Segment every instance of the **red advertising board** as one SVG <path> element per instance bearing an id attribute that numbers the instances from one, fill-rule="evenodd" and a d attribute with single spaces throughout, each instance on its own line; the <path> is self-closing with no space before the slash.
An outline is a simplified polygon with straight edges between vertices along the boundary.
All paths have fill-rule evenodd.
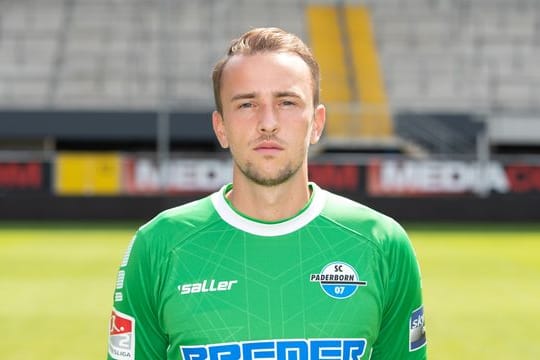
<path id="1" fill-rule="evenodd" d="M 382 161 L 374 160 L 368 165 L 367 170 L 366 189 L 369 196 L 442 196 L 470 194 L 487 194 L 491 193 L 504 194 L 520 194 L 540 191 L 540 166 L 536 165 L 512 164 L 505 164 L 495 161 L 484 163 L 469 161 L 448 160 L 444 161 L 418 161 L 410 160 L 400 161 L 388 160 Z"/>
<path id="2" fill-rule="evenodd" d="M 361 167 L 354 164 L 335 164 L 328 163 L 324 164 L 313 164 L 309 165 L 309 179 L 322 187 L 331 191 L 342 192 L 364 192 L 361 186 Z"/>
<path id="3" fill-rule="evenodd" d="M 419 197 L 458 196 L 484 194 L 522 194 L 540 191 L 540 165 L 528 164 L 509 164 L 493 161 L 484 164 L 476 161 L 448 160 L 378 160 L 374 159 L 366 165 L 352 164 L 317 163 L 313 161 L 309 166 L 309 179 L 324 188 L 337 193 L 358 194 L 364 196 L 407 197 Z M 122 192 L 135 195 L 156 194 L 164 192 L 181 194 L 192 193 L 206 193 L 214 191 L 232 179 L 232 165 L 230 160 L 207 159 L 172 159 L 164 170 L 160 170 L 156 162 L 148 158 L 134 157 L 125 157 L 123 163 L 123 181 Z"/>
<path id="4" fill-rule="evenodd" d="M 188 193 L 204 193 L 213 192 L 232 180 L 232 164 L 229 160 L 211 159 L 171 159 L 163 169 L 158 166 L 157 162 L 151 159 L 139 157 L 125 157 L 123 164 L 123 191 L 128 194 L 149 195 L 159 193 L 183 194 Z"/>
<path id="5" fill-rule="evenodd" d="M 50 173 L 48 164 L 36 161 L 24 162 L 17 161 L 19 162 L 0 162 L 0 192 L 49 192 L 49 179 Z"/>

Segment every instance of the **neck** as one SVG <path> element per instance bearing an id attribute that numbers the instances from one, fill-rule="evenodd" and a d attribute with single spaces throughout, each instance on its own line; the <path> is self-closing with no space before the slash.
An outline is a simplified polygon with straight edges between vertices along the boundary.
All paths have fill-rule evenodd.
<path id="1" fill-rule="evenodd" d="M 291 217 L 297 214 L 308 202 L 311 194 L 307 183 L 307 179 L 300 181 L 289 181 L 286 183 L 275 186 L 262 186 L 251 182 L 235 181 L 231 192 L 227 196 L 235 208 L 246 215 L 259 220 L 266 221 L 277 221 Z"/>

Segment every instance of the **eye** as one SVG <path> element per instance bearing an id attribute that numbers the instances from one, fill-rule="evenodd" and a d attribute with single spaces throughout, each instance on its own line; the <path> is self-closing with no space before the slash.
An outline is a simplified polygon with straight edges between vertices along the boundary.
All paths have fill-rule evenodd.
<path id="1" fill-rule="evenodd" d="M 289 100 L 283 100 L 281 103 L 282 106 L 294 106 L 297 104 L 293 101 Z"/>
<path id="2" fill-rule="evenodd" d="M 238 106 L 239 109 L 243 109 L 252 108 L 254 105 L 251 103 L 248 102 L 244 103 L 240 103 Z"/>

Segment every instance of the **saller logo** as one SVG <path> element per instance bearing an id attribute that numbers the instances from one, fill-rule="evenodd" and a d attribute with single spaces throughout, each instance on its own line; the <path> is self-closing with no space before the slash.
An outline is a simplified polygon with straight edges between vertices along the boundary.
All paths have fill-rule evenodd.
<path id="1" fill-rule="evenodd" d="M 177 287 L 181 295 L 200 293 L 212 292 L 221 291 L 230 291 L 234 284 L 238 283 L 238 280 L 221 281 L 217 281 L 213 279 L 209 280 L 203 280 L 202 282 L 186 284 L 182 284 Z"/>
<path id="2" fill-rule="evenodd" d="M 191 346 L 179 346 L 184 360 L 225 360 L 260 359 L 285 360 L 312 360 L 331 359 L 354 360 L 361 360 L 366 350 L 367 339 L 353 339 L 289 339 L 253 341 Z"/>
<path id="3" fill-rule="evenodd" d="M 110 326 L 109 341 L 109 347 L 108 352 L 112 359 L 119 360 L 134 360 L 135 344 L 135 319 L 114 309 L 113 309 L 109 325 Z"/>

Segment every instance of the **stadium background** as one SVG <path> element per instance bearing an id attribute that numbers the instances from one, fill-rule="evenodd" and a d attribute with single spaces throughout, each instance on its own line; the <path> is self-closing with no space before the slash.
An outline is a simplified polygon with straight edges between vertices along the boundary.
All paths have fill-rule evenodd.
<path id="1" fill-rule="evenodd" d="M 210 114 L 213 109 L 210 70 L 232 38 L 255 26 L 278 26 L 300 35 L 312 48 L 322 67 L 322 101 L 328 106 L 329 120 L 323 140 L 311 153 L 310 177 L 322 186 L 372 206 L 407 223 L 446 223 L 437 242 L 422 242 L 422 234 L 431 234 L 430 226 L 418 230 L 421 254 L 431 255 L 452 267 L 443 250 L 426 251 L 435 244 L 455 245 L 463 240 L 463 253 L 477 248 L 513 255 L 500 241 L 474 240 L 478 233 L 494 234 L 499 223 L 506 223 L 498 234 L 513 241 L 528 257 L 516 259 L 501 273 L 503 257 L 495 257 L 496 273 L 510 276 L 504 286 L 521 279 L 519 299 L 508 298 L 530 315 L 525 329 L 538 334 L 538 308 L 529 307 L 526 299 L 538 297 L 538 285 L 528 280 L 540 273 L 538 256 L 540 185 L 540 49 L 540 0 L 367 0 L 363 1 L 269 0 L 188 1 L 172 0 L 0 0 L 0 246 L 4 262 L 0 284 L 3 293 L 17 291 L 28 280 L 47 281 L 24 267 L 31 261 L 64 274 L 66 257 L 96 254 L 93 263 L 80 271 L 83 279 L 92 271 L 103 275 L 97 293 L 110 291 L 116 263 L 132 229 L 159 211 L 207 194 L 230 179 L 228 155 L 219 149 L 211 131 Z M 14 340 L 42 317 L 54 322 L 54 304 L 24 315 L 38 294 L 28 289 L 7 299 L 1 313 L 5 332 L 10 334 L 3 355 L 7 358 L 33 358 L 36 354 Z M 433 323 L 436 335 L 445 335 L 445 327 L 467 327 L 470 321 L 450 325 L 454 312 L 437 308 L 435 293 L 426 294 L 440 321 L 444 311 L 449 324 Z M 454 287 L 466 277 L 451 280 L 433 271 L 428 258 L 425 279 L 432 287 Z M 465 337 L 433 352 L 458 357 L 470 345 Z M 502 309 L 494 306 L 481 331 L 501 323 Z M 109 238 L 113 259 L 99 260 L 104 254 L 89 246 L 106 246 Z M 521 358 L 534 358 L 539 353 L 524 344 L 520 342 Z M 57 257 L 40 255 L 44 244 L 52 244 Z M 472 235 L 463 235 L 461 223 L 482 222 L 472 226 Z M 103 308 L 94 304 L 83 311 L 102 316 Z M 86 220 L 128 220 L 121 226 Z M 51 269 L 53 284 L 58 285 L 59 275 Z M 69 358 L 51 350 L 50 358 Z M 480 257 L 476 266 L 489 269 Z M 460 288 L 470 291 L 478 282 Z M 16 305 L 24 306 L 20 312 L 11 310 Z M 471 304 L 457 302 L 462 310 Z M 32 283 L 31 289 L 45 289 Z M 70 286 L 81 282 L 77 277 Z"/>

